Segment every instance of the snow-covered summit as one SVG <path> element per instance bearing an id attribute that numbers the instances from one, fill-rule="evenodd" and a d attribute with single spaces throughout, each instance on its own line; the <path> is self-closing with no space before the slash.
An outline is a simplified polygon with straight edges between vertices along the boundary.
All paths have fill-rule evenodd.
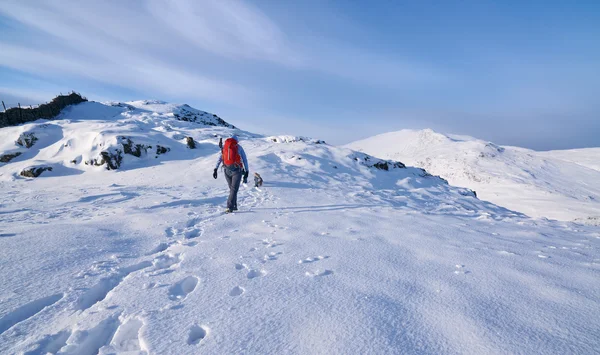
<path id="1" fill-rule="evenodd" d="M 404 130 L 382 134 L 349 144 L 347 147 L 382 158 L 402 161 L 410 165 L 421 167 L 448 180 L 453 185 L 467 187 L 476 191 L 480 198 L 535 217 L 544 217 L 563 220 L 570 220 L 600 216 L 600 172 L 593 169 L 592 161 L 600 161 L 600 151 L 591 149 L 579 154 L 589 164 L 579 163 L 570 151 L 541 152 L 515 147 L 504 147 L 468 136 L 446 135 L 427 130 Z"/>
<path id="2" fill-rule="evenodd" d="M 66 175 L 84 172 L 99 166 L 110 169 L 136 167 L 159 163 L 158 159 L 176 159 L 196 157 L 203 153 L 189 149 L 192 145 L 202 147 L 203 142 L 216 136 L 225 135 L 236 128 L 216 115 L 192 108 L 188 105 L 171 104 L 159 101 L 145 101 L 97 103 L 89 102 L 68 106 L 53 120 L 42 120 L 18 126 L 4 128 L 0 133 L 0 164 L 4 165 L 0 174 L 0 179 L 14 178 L 22 172 L 37 166 L 46 168 L 44 175 Z M 33 140 L 31 146 L 24 145 L 19 142 L 25 139 Z M 250 133 L 239 131 L 243 136 L 252 136 Z"/>

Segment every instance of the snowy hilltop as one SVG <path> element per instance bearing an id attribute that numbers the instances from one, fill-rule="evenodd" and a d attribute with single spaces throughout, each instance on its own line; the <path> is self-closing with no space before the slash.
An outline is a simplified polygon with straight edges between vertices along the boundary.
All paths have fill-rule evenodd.
<path id="1" fill-rule="evenodd" d="M 593 223 L 597 219 L 600 223 L 600 171 L 598 163 L 600 159 L 600 148 L 544 152 L 538 152 L 522 148 L 501 146 L 467 136 L 445 135 L 427 129 L 418 131 L 408 130 L 386 133 L 349 144 L 347 147 L 382 158 L 400 160 L 410 165 L 421 167 L 448 180 L 450 184 L 469 188 L 475 190 L 479 198 L 537 218 L 543 217 L 561 220 L 574 220 Z"/>
<path id="2" fill-rule="evenodd" d="M 66 108 L 58 117 L 0 129 L 0 266 L 0 354 L 273 354 L 518 353 L 535 354 L 594 353 L 599 347 L 600 231 L 599 227 L 529 217 L 517 211 L 478 198 L 470 188 L 454 186 L 436 173 L 434 163 L 424 169 L 406 160 L 329 145 L 317 137 L 269 136 L 243 131 L 215 115 L 187 107 L 153 100 L 122 103 L 86 102 Z M 239 195 L 239 213 L 223 214 L 228 190 L 222 175 L 215 180 L 212 175 L 219 153 L 219 139 L 236 133 L 248 157 L 250 173 L 259 172 L 265 181 L 259 189 L 243 185 Z M 517 149 L 485 146 L 479 150 L 491 160 L 504 154 L 521 163 Z M 579 164 L 571 171 L 556 164 L 564 179 L 585 169 Z M 540 159 L 531 153 L 530 168 Z"/>

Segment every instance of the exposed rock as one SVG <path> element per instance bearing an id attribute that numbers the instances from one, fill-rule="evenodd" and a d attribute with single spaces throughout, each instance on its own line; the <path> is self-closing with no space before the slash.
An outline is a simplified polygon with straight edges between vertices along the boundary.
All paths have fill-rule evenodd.
<path id="1" fill-rule="evenodd" d="M 19 145 L 27 148 L 31 148 L 39 138 L 35 137 L 34 133 L 24 133 L 19 136 L 19 137 L 15 143 Z"/>
<path id="2" fill-rule="evenodd" d="M 185 104 L 179 110 L 179 111 L 174 113 L 174 116 L 177 120 L 198 123 L 210 126 L 219 126 L 236 129 L 236 127 L 228 123 L 216 115 L 193 109 L 189 105 Z"/>
<path id="3" fill-rule="evenodd" d="M 102 158 L 102 159 L 107 165 L 107 170 L 114 170 L 118 169 L 121 165 L 122 161 L 122 156 L 121 151 L 117 149 L 114 153 L 112 153 L 108 151 L 102 151 L 100 154 Z"/>
<path id="4" fill-rule="evenodd" d="M 465 188 L 463 188 L 458 191 L 461 195 L 466 196 L 473 197 L 477 197 L 476 191 Z"/>
<path id="5" fill-rule="evenodd" d="M 106 151 L 102 151 L 99 158 L 93 159 L 84 163 L 87 165 L 101 166 L 106 164 L 106 170 L 114 170 L 118 169 L 121 165 L 123 159 L 122 155 L 122 151 L 117 148 L 114 152 Z"/>
<path id="6" fill-rule="evenodd" d="M 389 161 L 379 161 L 374 164 L 371 166 L 377 169 L 382 170 L 389 171 L 390 169 L 401 168 L 406 168 L 406 167 L 403 163 L 399 162 Z"/>
<path id="7" fill-rule="evenodd" d="M 46 167 L 40 166 L 42 167 L 34 167 L 28 168 L 22 171 L 21 171 L 20 175 L 24 177 L 28 177 L 33 178 L 39 177 L 44 171 L 51 171 L 54 169 L 51 167 Z"/>
<path id="8" fill-rule="evenodd" d="M 123 151 L 125 154 L 129 154 L 137 157 L 141 157 L 142 153 L 142 152 L 147 153 L 148 148 L 149 149 L 153 147 L 140 144 L 135 144 L 131 139 L 127 137 L 123 136 L 119 137 L 120 142 L 123 147 Z"/>
<path id="9" fill-rule="evenodd" d="M 19 152 L 14 152 L 16 153 L 0 155 L 0 162 L 4 163 L 8 163 L 9 162 L 13 159 L 21 155 L 23 153 Z"/>
<path id="10" fill-rule="evenodd" d="M 161 146 L 162 145 L 157 145 L 156 150 L 156 154 L 157 156 L 163 154 L 164 154 L 170 151 L 170 148 Z"/>
<path id="11" fill-rule="evenodd" d="M 196 144 L 193 138 L 194 137 L 186 137 L 186 143 L 189 149 L 194 149 L 196 148 Z"/>

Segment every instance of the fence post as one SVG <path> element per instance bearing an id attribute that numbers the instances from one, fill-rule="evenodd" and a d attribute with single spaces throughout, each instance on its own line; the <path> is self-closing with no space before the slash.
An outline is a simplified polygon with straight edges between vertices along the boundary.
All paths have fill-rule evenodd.
<path id="1" fill-rule="evenodd" d="M 6 107 L 4 101 L 2 101 L 3 109 L 4 107 L 4 112 L 6 112 Z"/>
<path id="2" fill-rule="evenodd" d="M 22 112 L 20 103 L 18 103 L 19 113 L 19 115 L 21 123 L 22 123 L 23 119 L 22 118 Z"/>

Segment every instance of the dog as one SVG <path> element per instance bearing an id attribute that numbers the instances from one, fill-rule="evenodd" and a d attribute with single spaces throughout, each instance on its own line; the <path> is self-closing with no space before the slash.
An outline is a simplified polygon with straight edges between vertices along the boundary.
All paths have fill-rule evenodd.
<path id="1" fill-rule="evenodd" d="M 257 173 L 254 173 L 254 177 L 255 187 L 261 187 L 263 184 L 263 180 L 261 176 Z"/>

